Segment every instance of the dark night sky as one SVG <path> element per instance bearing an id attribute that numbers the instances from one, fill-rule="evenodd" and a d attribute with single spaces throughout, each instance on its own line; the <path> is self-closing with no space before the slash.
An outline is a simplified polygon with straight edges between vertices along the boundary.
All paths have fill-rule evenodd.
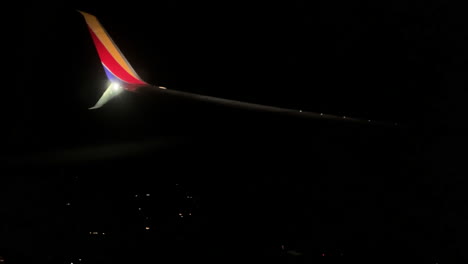
<path id="1" fill-rule="evenodd" d="M 462 155 L 455 154 L 465 146 L 466 123 L 464 116 L 467 73 L 468 22 L 462 10 L 443 1 L 398 1 L 389 3 L 370 1 L 284 1 L 280 3 L 207 3 L 196 1 L 155 1 L 151 3 L 132 1 L 130 6 L 118 4 L 35 5 L 21 8 L 22 18 L 21 40 L 16 47 L 19 60 L 15 89 L 9 89 L 6 104 L 9 108 L 3 156 L 84 145 L 91 146 L 114 140 L 144 139 L 163 131 L 168 135 L 189 135 L 194 131 L 200 134 L 218 131 L 214 120 L 229 129 L 230 119 L 237 125 L 235 132 L 218 135 L 222 143 L 233 147 L 234 142 L 243 142 L 236 150 L 248 145 L 244 140 L 250 129 L 264 133 L 277 122 L 284 126 L 259 144 L 265 157 L 256 161 L 255 153 L 249 153 L 248 164 L 254 166 L 253 173 L 271 172 L 269 157 L 282 167 L 281 172 L 299 177 L 309 166 L 301 165 L 294 169 L 296 154 L 283 161 L 270 142 L 274 142 L 289 154 L 316 147 L 311 138 L 319 136 L 317 149 L 331 143 L 331 150 L 309 154 L 324 160 L 332 178 L 318 181 L 332 187 L 335 178 L 347 183 L 352 181 L 337 175 L 348 173 L 344 168 L 336 168 L 336 161 L 345 161 L 345 166 L 356 167 L 378 185 L 388 181 L 388 199 L 395 199 L 397 205 L 389 205 L 390 211 L 402 206 L 394 220 L 409 230 L 420 222 L 429 221 L 408 236 L 395 231 L 395 240 L 407 238 L 431 249 L 438 248 L 428 241 L 438 241 L 440 254 L 459 253 L 468 245 L 463 224 L 466 218 Z M 374 143 L 380 137 L 360 128 L 345 136 L 340 135 L 340 127 L 331 127 L 329 139 L 327 129 L 268 116 L 268 121 L 258 121 L 255 114 L 243 124 L 242 119 L 249 115 L 220 109 L 215 111 L 193 109 L 193 104 L 148 101 L 141 110 L 132 104 L 139 101 L 130 95 L 110 103 L 106 109 L 88 111 L 105 89 L 106 78 L 83 19 L 75 8 L 96 15 L 138 74 L 147 82 L 178 90 L 256 103 L 334 114 L 397 122 L 411 128 L 395 137 L 383 133 L 394 141 Z M 216 169 L 231 165 L 238 157 L 221 151 L 229 161 L 212 154 L 205 158 L 185 159 L 173 153 L 169 157 L 190 162 L 185 172 L 200 171 L 201 162 L 216 163 L 207 174 L 216 176 Z M 376 159 L 376 163 L 366 170 L 360 157 Z M 291 144 L 288 140 L 296 136 L 291 129 L 307 127 Z M 330 197 L 340 191 L 321 191 L 320 186 L 314 191 Z M 388 159 L 383 162 L 372 156 L 372 150 Z M 235 141 L 231 141 L 239 131 L 246 133 Z M 301 184 L 297 182 L 286 188 L 290 191 Z M 433 238 L 424 239 L 426 227 Z M 390 177 L 399 171 L 397 184 Z M 213 142 L 207 149 L 219 151 Z M 207 115 L 193 122 L 198 113 Z M 386 179 L 381 181 L 372 177 L 377 174 Z M 274 197 L 274 190 L 263 190 Z M 405 216 L 411 219 L 405 227 Z M 365 147 L 359 152 L 361 141 Z M 399 164 L 387 169 L 395 161 Z"/>

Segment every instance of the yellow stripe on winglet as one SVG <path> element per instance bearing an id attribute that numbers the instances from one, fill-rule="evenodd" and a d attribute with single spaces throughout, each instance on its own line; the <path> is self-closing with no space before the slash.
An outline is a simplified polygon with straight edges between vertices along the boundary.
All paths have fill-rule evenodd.
<path id="1" fill-rule="evenodd" d="M 105 30 L 96 17 L 90 14 L 78 10 L 84 17 L 86 22 L 90 28 L 95 34 L 113 57 L 128 73 L 137 79 L 141 80 L 141 79 L 134 70 L 118 48 Z"/>

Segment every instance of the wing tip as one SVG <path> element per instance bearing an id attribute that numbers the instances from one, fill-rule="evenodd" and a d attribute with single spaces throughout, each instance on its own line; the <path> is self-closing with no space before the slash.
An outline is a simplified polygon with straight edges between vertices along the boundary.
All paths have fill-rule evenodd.
<path id="1" fill-rule="evenodd" d="M 74 9 L 82 15 L 85 16 L 85 15 L 89 15 L 89 14 L 85 12 L 78 9 Z"/>

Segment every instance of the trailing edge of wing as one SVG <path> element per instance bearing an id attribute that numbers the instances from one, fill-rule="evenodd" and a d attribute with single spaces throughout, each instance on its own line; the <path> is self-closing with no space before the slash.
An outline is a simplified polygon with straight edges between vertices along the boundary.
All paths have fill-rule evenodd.
<path id="1" fill-rule="evenodd" d="M 151 92 L 186 98 L 199 101 L 242 109 L 276 113 L 304 118 L 308 118 L 320 120 L 324 120 L 360 124 L 365 124 L 389 127 L 397 126 L 396 123 L 383 122 L 374 120 L 363 119 L 320 113 L 304 111 L 297 109 L 284 108 L 280 107 L 265 105 L 233 100 L 209 96 L 174 90 L 170 90 L 154 89 L 150 86 L 142 86 L 136 91 L 146 93 L 146 92 L 153 93 Z"/>

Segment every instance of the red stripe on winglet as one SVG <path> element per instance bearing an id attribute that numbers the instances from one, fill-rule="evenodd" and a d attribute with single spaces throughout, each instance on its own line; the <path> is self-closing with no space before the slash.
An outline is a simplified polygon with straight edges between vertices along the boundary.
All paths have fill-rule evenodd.
<path id="1" fill-rule="evenodd" d="M 90 30 L 91 35 L 99 56 L 101 60 L 111 72 L 115 75 L 120 79 L 128 83 L 133 84 L 146 84 L 146 83 L 134 77 L 127 72 L 114 58 L 105 47 L 88 25 L 89 32 Z"/>

